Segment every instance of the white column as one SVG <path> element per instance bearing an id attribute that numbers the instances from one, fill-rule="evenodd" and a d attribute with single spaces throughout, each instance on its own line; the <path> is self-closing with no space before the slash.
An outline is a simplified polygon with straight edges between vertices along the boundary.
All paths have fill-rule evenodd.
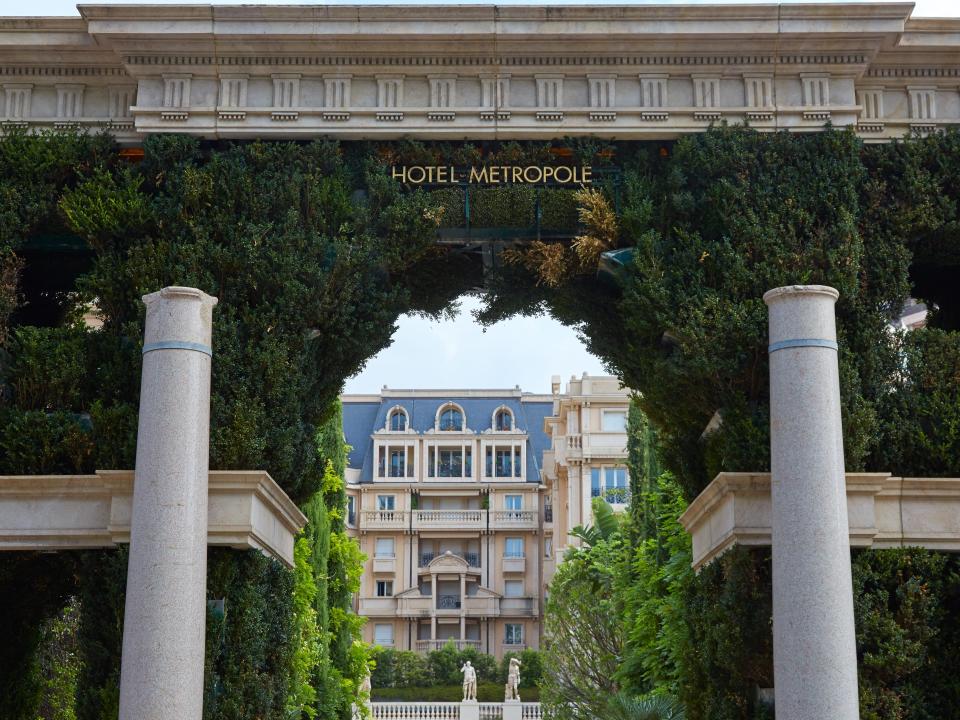
<path id="1" fill-rule="evenodd" d="M 460 575 L 460 595 L 461 599 L 460 618 L 460 640 L 462 641 L 466 640 L 465 633 L 466 594 L 466 575 L 462 573 Z"/>
<path id="2" fill-rule="evenodd" d="M 856 652 L 834 305 L 839 293 L 826 286 L 788 286 L 768 291 L 763 298 L 769 307 L 774 659 L 775 699 L 778 720 L 859 720 Z"/>
<path id="3" fill-rule="evenodd" d="M 431 578 L 433 605 L 431 616 L 431 644 L 431 650 L 436 649 L 437 629 L 437 610 L 439 601 L 438 594 L 437 576 L 436 573 L 431 573 Z"/>
<path id="4" fill-rule="evenodd" d="M 217 300 L 194 288 L 168 287 L 144 297 L 146 319 L 123 639 L 119 720 L 201 720 L 202 714 L 206 601 L 207 506 L 212 310 Z"/>

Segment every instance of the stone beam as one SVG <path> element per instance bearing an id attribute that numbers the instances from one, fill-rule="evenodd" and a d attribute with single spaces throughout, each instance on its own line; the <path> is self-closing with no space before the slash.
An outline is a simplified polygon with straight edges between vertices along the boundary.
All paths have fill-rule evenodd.
<path id="1" fill-rule="evenodd" d="M 87 475 L 0 476 L 0 551 L 48 551 L 113 547 L 129 543 L 133 487 L 133 471 L 116 470 Z M 254 548 L 292 568 L 294 539 L 306 522 L 306 518 L 267 473 L 262 471 L 210 471 L 209 477 L 208 524 L 208 545 L 241 549 Z"/>
<path id="2" fill-rule="evenodd" d="M 960 478 L 913 478 L 895 477 L 887 473 L 846 473 L 846 483 L 850 547 L 882 549 L 910 546 L 917 546 L 939 551 L 960 552 Z M 770 473 L 720 473 L 690 505 L 679 520 L 692 537 L 694 568 L 701 569 L 735 545 L 766 547 L 771 545 Z"/>

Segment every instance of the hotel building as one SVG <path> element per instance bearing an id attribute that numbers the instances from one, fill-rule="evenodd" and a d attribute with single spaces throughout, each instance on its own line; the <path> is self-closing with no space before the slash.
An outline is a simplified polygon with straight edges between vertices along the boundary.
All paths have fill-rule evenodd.
<path id="1" fill-rule="evenodd" d="M 344 433 L 351 450 L 347 468 L 348 531 L 357 538 L 367 558 L 356 604 L 356 612 L 368 618 L 364 639 L 386 647 L 422 651 L 434 650 L 450 640 L 502 658 L 505 652 L 540 647 L 545 590 L 555 569 L 555 554 L 568 544 L 567 535 L 572 526 L 589 520 L 590 497 L 602 494 L 622 505 L 627 501 L 625 421 L 629 395 L 614 379 L 585 376 L 571 380 L 564 394 L 556 377 L 549 396 L 513 390 L 385 390 L 375 395 L 343 395 Z"/>

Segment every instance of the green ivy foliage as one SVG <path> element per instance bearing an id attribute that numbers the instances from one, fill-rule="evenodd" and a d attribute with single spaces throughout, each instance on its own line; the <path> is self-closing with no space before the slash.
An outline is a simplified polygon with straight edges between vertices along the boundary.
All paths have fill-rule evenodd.
<path id="1" fill-rule="evenodd" d="M 58 617 L 68 601 L 75 579 L 72 559 L 63 555 L 11 552 L 4 552 L 0 567 L 0 631 L 4 640 L 0 645 L 0 717 L 15 719 L 34 720 L 36 711 L 48 690 L 49 677 L 44 674 L 45 666 L 41 649 L 52 618 Z"/>
<path id="2" fill-rule="evenodd" d="M 208 553 L 208 598 L 224 600 L 224 615 L 218 618 L 211 610 L 207 618 L 207 671 L 205 683 L 204 715 L 211 720 L 253 720 L 285 717 L 294 655 L 295 626 L 292 600 L 295 576 L 277 562 L 254 550 L 240 552 L 212 547 Z"/>
<path id="3" fill-rule="evenodd" d="M 879 406 L 882 440 L 875 451 L 875 467 L 888 470 L 896 474 L 919 477 L 960 475 L 960 332 L 929 328 L 904 334 L 897 338 L 902 371 L 893 376 L 890 390 L 880 397 Z"/>
<path id="4" fill-rule="evenodd" d="M 772 710 L 758 701 L 757 689 L 773 687 L 771 631 L 770 551 L 735 547 L 696 574 L 691 569 L 690 538 L 676 520 L 687 506 L 676 483 L 666 474 L 635 497 L 633 505 L 657 510 L 652 532 L 644 522 L 642 532 L 626 533 L 640 538 L 633 547 L 625 546 L 617 579 L 617 593 L 622 599 L 626 640 L 617 679 L 630 694 L 661 693 L 682 697 L 690 719 L 762 720 L 772 717 Z M 960 687 L 950 670 L 960 638 L 960 564 L 953 555 L 916 548 L 853 552 L 852 565 L 857 635 L 861 716 L 867 720 L 927 720 L 953 716 L 960 707 Z M 629 435 L 631 470 L 650 448 L 637 448 L 646 441 L 642 432 Z M 632 406 L 630 428 L 643 426 L 634 417 L 640 410 Z M 630 525 L 638 521 L 634 512 Z"/>
<path id="5" fill-rule="evenodd" d="M 929 720 L 954 716 L 960 706 L 960 681 L 955 674 L 956 652 L 960 638 L 957 619 L 960 608 L 960 563 L 955 556 L 914 548 L 856 553 L 853 562 L 854 595 L 856 612 L 861 719 L 866 720 Z"/>
<path id="6" fill-rule="evenodd" d="M 140 296 L 168 284 L 193 284 L 217 296 L 212 404 L 211 468 L 265 468 L 296 501 L 317 503 L 315 518 L 328 535 L 311 542 L 311 559 L 324 583 L 312 601 L 323 631 L 318 640 L 326 653 L 315 665 L 311 682 L 322 690 L 317 711 L 321 717 L 346 717 L 365 664 L 365 652 L 355 643 L 360 621 L 349 610 L 360 567 L 359 551 L 343 532 L 343 446 L 329 446 L 329 436 L 340 432 L 335 401 L 343 380 L 388 342 L 397 314 L 415 304 L 406 280 L 436 259 L 434 207 L 422 193 L 401 193 L 376 157 L 362 150 L 345 160 L 340 148 L 330 143 L 249 144 L 216 150 L 181 136 L 149 140 L 144 161 L 136 166 L 121 165 L 109 141 L 85 138 L 9 136 L 0 141 L 0 162 L 10 189 L 8 245 L 18 269 L 24 260 L 14 251 L 41 233 L 74 233 L 87 243 L 92 266 L 66 289 L 56 313 L 14 313 L 15 328 L 0 353 L 0 473 L 86 473 L 98 468 L 130 468 L 134 461 L 143 312 Z M 298 633 L 292 621 L 293 573 L 229 553 L 211 560 L 210 591 L 234 596 L 232 617 L 256 623 L 260 634 L 245 633 L 227 619 L 219 653 L 208 664 L 208 717 L 239 717 L 239 702 L 252 717 L 284 717 Z M 65 583 L 82 598 L 78 640 L 83 661 L 76 713 L 84 720 L 106 717 L 115 712 L 123 588 L 120 554 L 108 553 L 91 560 L 74 559 Z M 417 294 L 424 311 L 440 311 L 460 288 Z M 77 322 L 85 305 L 95 302 L 103 327 L 92 331 Z M 102 602 L 85 593 L 89 582 L 115 580 Z M 45 613 L 25 625 L 37 629 L 55 608 L 38 603 Z M 20 296 L 31 299 L 36 289 L 24 284 Z M 274 598 L 270 604 L 253 602 L 265 594 Z"/>
<path id="7" fill-rule="evenodd" d="M 340 716 L 366 661 L 353 639 L 358 621 L 347 612 L 359 554 L 342 532 L 342 473 L 317 446 L 318 433 L 333 416 L 341 382 L 388 342 L 398 314 L 410 310 L 439 314 L 478 280 L 478 264 L 433 245 L 443 203 L 423 192 L 406 192 L 388 177 L 389 164 L 547 163 L 555 159 L 547 145 L 260 143 L 212 146 L 179 135 L 150 138 L 141 165 L 122 165 L 109 139 L 68 135 L 37 138 L 14 134 L 0 140 L 0 459 L 3 472 L 85 472 L 97 467 L 131 467 L 134 454 L 143 294 L 168 284 L 193 284 L 217 296 L 211 450 L 213 468 L 265 468 L 308 512 L 322 532 L 310 538 L 318 632 L 329 633 L 314 682 L 333 703 L 317 713 Z M 784 284 L 820 281 L 841 290 L 837 311 L 847 466 L 917 475 L 956 474 L 957 298 L 960 132 L 865 147 L 848 131 L 793 135 L 720 128 L 667 145 L 625 145 L 614 148 L 624 173 L 618 202 L 622 244 L 634 257 L 613 279 L 579 275 L 558 289 L 545 288 L 518 265 L 488 277 L 486 321 L 545 309 L 581 331 L 591 348 L 634 389 L 657 438 L 661 459 L 689 501 L 721 470 L 764 470 L 769 464 L 765 289 Z M 764 611 L 767 559 L 761 554 L 737 551 L 683 588 L 692 634 L 703 650 L 677 673 L 677 687 L 709 687 L 687 707 L 717 718 L 749 716 L 753 686 L 767 681 Z M 44 596 L 0 670 L 30 654 L 48 619 L 57 615 L 70 593 L 80 592 L 79 646 L 85 657 L 76 712 L 84 720 L 108 716 L 114 706 L 118 629 L 118 552 L 65 563 L 57 589 L 34 578 Z M 254 642 L 251 658 L 267 650 L 238 630 L 211 668 L 225 687 L 245 676 L 252 705 L 268 717 L 288 701 L 294 644 L 293 573 L 223 560 L 223 586 L 261 627 L 285 636 L 268 660 L 284 679 L 259 673 L 235 659 L 236 648 Z M 90 269 L 51 294 L 19 281 L 31 243 L 72 232 L 89 250 Z M 911 705 L 914 664 L 878 653 L 892 669 L 869 679 L 871 699 L 891 689 L 898 700 L 874 709 L 885 720 Z M 932 328 L 897 338 L 885 326 L 909 293 L 936 305 Z M 513 188 L 480 201 L 480 215 L 514 227 L 530 203 Z M 95 300 L 105 325 L 94 332 L 75 325 L 82 307 Z M 90 582 L 117 575 L 107 601 L 94 613 Z M 570 144 L 578 161 L 603 158 L 608 149 L 589 140 Z M 937 612 L 911 600 L 916 628 L 937 623 Z M 890 589 L 908 582 L 891 564 L 874 570 Z M 559 196 L 540 204 L 562 219 L 571 209 Z M 277 606 L 256 605 L 249 586 L 278 598 Z M 30 698 L 29 678 L 6 697 Z M 42 569 L 44 560 L 4 559 L 3 568 L 26 562 Z M 936 605 L 950 608 L 952 594 L 944 589 Z M 935 637 L 955 637 L 946 620 Z"/>

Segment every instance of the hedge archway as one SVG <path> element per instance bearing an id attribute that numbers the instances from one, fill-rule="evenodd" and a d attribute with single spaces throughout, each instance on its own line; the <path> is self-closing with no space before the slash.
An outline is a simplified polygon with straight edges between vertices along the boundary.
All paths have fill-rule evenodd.
<path id="1" fill-rule="evenodd" d="M 931 475 L 960 473 L 957 292 L 935 268 L 957 265 L 960 134 L 946 133 L 894 144 L 865 146 L 849 131 L 791 135 L 722 128 L 672 143 L 608 145 L 589 140 L 501 145 L 284 143 L 204 144 L 178 135 L 149 138 L 141 163 L 128 163 L 106 137 L 8 135 L 0 144 L 0 379 L 0 474 L 59 473 L 132 466 L 143 316 L 139 296 L 167 284 L 194 285 L 217 297 L 211 451 L 213 468 L 265 468 L 314 520 L 301 572 L 287 573 L 236 553 L 216 562 L 215 588 L 275 638 L 269 647 L 236 625 L 210 624 L 223 634 L 208 641 L 207 717 L 281 717 L 295 683 L 322 717 L 343 717 L 363 661 L 347 609 L 357 563 L 343 534 L 342 446 L 337 434 L 336 398 L 344 380 L 389 342 L 395 320 L 402 312 L 444 313 L 462 293 L 482 288 L 487 303 L 480 322 L 544 310 L 580 330 L 591 350 L 642 396 L 639 404 L 658 434 L 662 458 L 691 500 L 719 470 L 765 470 L 768 463 L 765 289 L 794 282 L 836 286 L 848 468 Z M 745 606 L 728 598 L 763 597 L 763 554 L 748 554 L 736 568 L 718 569 L 691 589 L 690 605 L 713 610 L 718 631 L 703 641 L 756 656 L 732 673 L 723 652 L 705 652 L 687 667 L 687 684 L 712 688 L 688 707 L 692 717 L 754 717 L 753 690 L 769 678 L 763 641 L 736 634 Z M 477 190 L 471 216 L 472 229 L 513 229 L 497 237 L 497 262 L 435 242 L 462 225 L 466 210 L 456 190 L 426 191 L 403 187 L 389 176 L 390 164 L 534 163 L 547 161 L 591 164 L 616 169 L 590 193 L 508 186 Z M 77 706 L 83 720 L 109 715 L 120 657 L 115 615 L 122 596 L 121 558 L 79 556 L 62 573 L 82 598 L 101 582 L 107 602 L 83 605 L 79 634 L 85 674 Z M 25 718 L 41 681 L 34 670 L 35 637 L 5 660 L 0 698 L 22 698 L 4 716 Z M 899 338 L 886 326 L 911 293 L 937 307 L 930 328 Z M 900 696 L 923 666 L 864 675 L 865 693 Z M 295 597 L 312 596 L 314 625 L 289 602 L 261 603 L 258 597 Z M 301 639 L 327 632 L 320 660 L 303 656 Z M 83 306 L 95 302 L 104 326 L 92 332 L 78 321 Z M 42 619 L 6 612 L 2 623 L 35 628 Z M 533 221 L 541 240 L 519 244 L 509 242 Z M 874 572 L 897 588 L 896 569 L 877 565 Z M 308 682 L 295 682 L 303 662 L 317 669 Z M 878 703 L 875 717 L 893 717 L 890 703 Z M 956 626 L 937 626 L 941 638 L 957 637 Z M 703 435 L 713 417 L 723 420 L 716 431 Z M 23 592 L 47 593 L 41 581 Z M 924 663 L 943 662 L 935 648 Z M 238 705 L 231 687 L 248 693 Z M 32 559 L 2 557 L 4 565 Z"/>

